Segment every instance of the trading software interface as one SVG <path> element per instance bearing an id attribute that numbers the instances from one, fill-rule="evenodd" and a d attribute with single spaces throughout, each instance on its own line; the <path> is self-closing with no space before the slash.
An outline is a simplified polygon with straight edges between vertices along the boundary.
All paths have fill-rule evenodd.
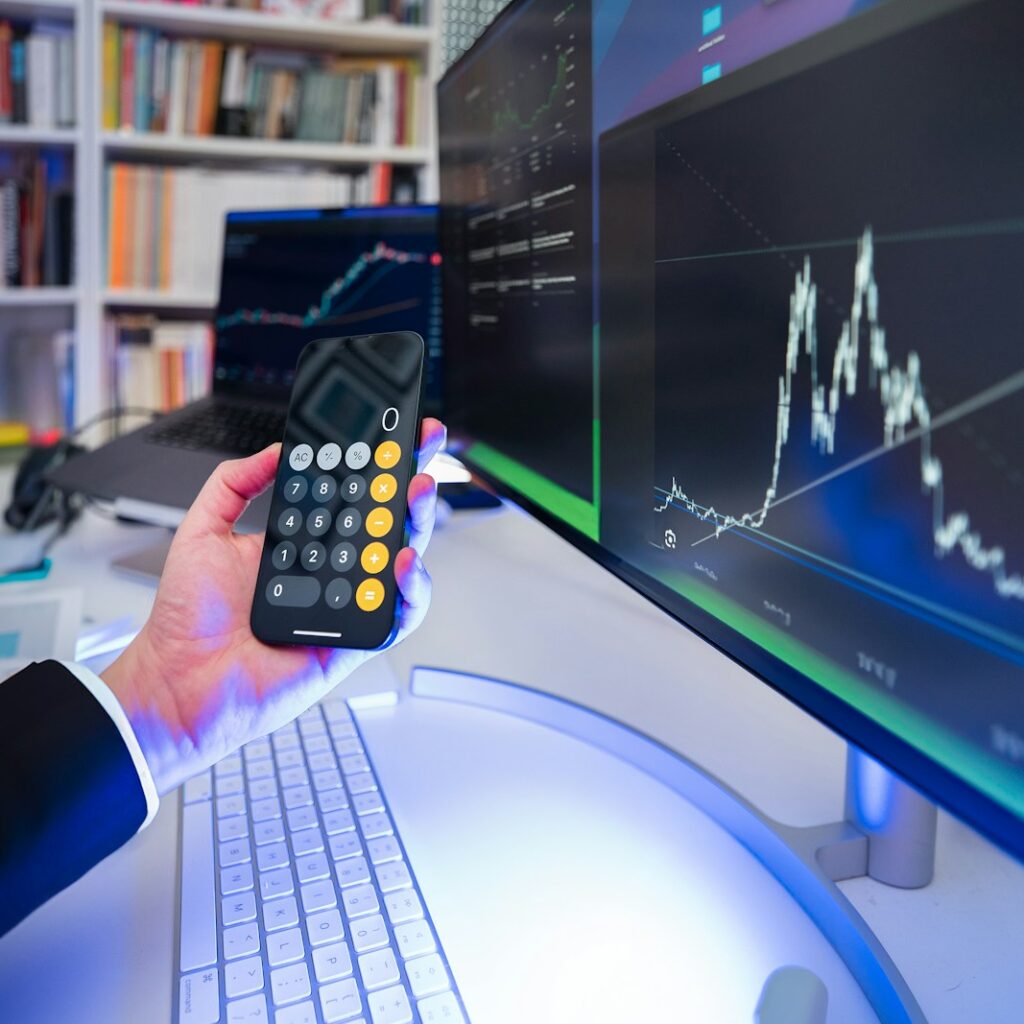
<path id="1" fill-rule="evenodd" d="M 536 0 L 518 6 L 442 85 L 442 231 L 472 256 L 468 222 L 495 215 L 526 279 L 548 268 L 532 204 L 562 167 L 561 186 L 594 198 L 590 223 L 578 216 L 561 274 L 591 281 L 592 311 L 566 304 L 556 316 L 524 287 L 513 331 L 502 329 L 510 305 L 501 291 L 480 302 L 476 269 L 447 268 L 446 293 L 455 295 L 448 351 L 502 364 L 452 380 L 456 430 L 473 462 L 551 516 L 601 544 L 623 576 L 834 724 L 850 706 L 992 801 L 1000 823 L 983 822 L 1007 841 L 1006 815 L 1024 817 L 1024 454 L 1024 307 L 1019 301 L 1024 249 L 1024 75 L 1018 54 L 1022 14 L 1013 0 L 916 4 L 911 2 L 611 3 L 594 22 L 586 5 Z M 500 196 L 469 185 L 493 158 L 466 110 L 485 87 L 524 127 L 511 143 L 523 163 Z M 569 139 L 584 117 L 563 111 L 558 54 L 572 45 L 576 100 L 590 87 L 594 146 L 588 159 L 565 143 L 562 161 L 531 162 L 542 139 Z M 544 379 L 506 397 L 518 442 L 458 390 L 485 391 L 513 349 L 517 365 Z M 591 82 L 583 82 L 581 48 L 589 31 Z M 556 405 L 548 426 L 533 404 L 539 395 Z M 529 103 L 513 91 L 518 80 L 529 81 Z M 570 40 L 553 28 L 575 18 Z M 528 210 L 517 222 L 503 211 Z"/>
<path id="2" fill-rule="evenodd" d="M 440 398 L 441 318 L 440 269 L 435 208 L 429 206 L 230 214 L 226 229 L 220 300 L 215 323 L 218 352 L 216 376 L 219 388 L 244 387 L 288 391 L 300 351 L 315 338 L 409 330 L 417 331 L 425 339 L 428 354 L 425 394 L 426 409 L 436 411 Z"/>

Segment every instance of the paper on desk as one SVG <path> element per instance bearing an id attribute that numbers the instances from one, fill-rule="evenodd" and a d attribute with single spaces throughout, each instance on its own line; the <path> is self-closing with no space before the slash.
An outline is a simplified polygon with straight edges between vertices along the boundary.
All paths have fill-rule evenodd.
<path id="1" fill-rule="evenodd" d="M 0 680 L 6 678 L 30 662 L 50 658 L 73 659 L 82 620 L 82 592 L 79 588 L 41 589 L 37 583 L 5 584 L 0 593 Z"/>

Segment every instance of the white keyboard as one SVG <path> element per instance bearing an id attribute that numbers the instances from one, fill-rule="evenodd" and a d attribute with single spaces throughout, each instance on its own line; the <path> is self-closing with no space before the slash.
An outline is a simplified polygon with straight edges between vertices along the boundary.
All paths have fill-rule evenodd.
<path id="1" fill-rule="evenodd" d="M 345 703 L 333 702 L 315 706 L 270 737 L 254 741 L 183 786 L 180 873 L 180 957 L 176 1001 L 177 1024 L 466 1024 L 465 1010 L 356 727 Z"/>

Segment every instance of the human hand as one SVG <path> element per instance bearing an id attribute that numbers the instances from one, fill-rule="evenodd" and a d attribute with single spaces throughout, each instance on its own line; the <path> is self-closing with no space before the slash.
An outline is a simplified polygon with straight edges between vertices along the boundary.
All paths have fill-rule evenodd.
<path id="1" fill-rule="evenodd" d="M 136 638 L 102 675 L 127 714 L 160 793 L 167 792 L 253 738 L 264 735 L 296 717 L 376 652 L 308 647 L 271 647 L 254 638 L 248 622 L 264 536 L 234 534 L 233 527 L 249 502 L 273 483 L 282 447 L 278 444 L 246 459 L 226 461 L 213 472 L 178 529 L 168 555 L 151 614 Z M 396 643 L 417 628 L 429 605 L 431 583 L 421 559 L 434 525 L 437 486 L 429 475 L 419 472 L 408 487 L 410 543 L 395 558 L 394 571 L 400 595 Z M 445 442 L 445 426 L 435 419 L 423 420 L 418 461 L 421 471 Z"/>

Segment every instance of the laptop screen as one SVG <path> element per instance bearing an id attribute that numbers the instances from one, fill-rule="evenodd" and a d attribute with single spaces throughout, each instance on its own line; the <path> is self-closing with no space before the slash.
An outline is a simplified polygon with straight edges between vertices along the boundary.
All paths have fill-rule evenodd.
<path id="1" fill-rule="evenodd" d="M 440 279 L 436 206 L 403 206 L 229 213 L 227 217 L 219 303 L 215 320 L 216 340 L 214 387 L 216 394 L 287 399 L 299 353 L 307 343 L 315 338 L 410 330 L 418 332 L 427 343 L 428 361 L 425 377 L 425 412 L 439 412 L 441 336 Z"/>

